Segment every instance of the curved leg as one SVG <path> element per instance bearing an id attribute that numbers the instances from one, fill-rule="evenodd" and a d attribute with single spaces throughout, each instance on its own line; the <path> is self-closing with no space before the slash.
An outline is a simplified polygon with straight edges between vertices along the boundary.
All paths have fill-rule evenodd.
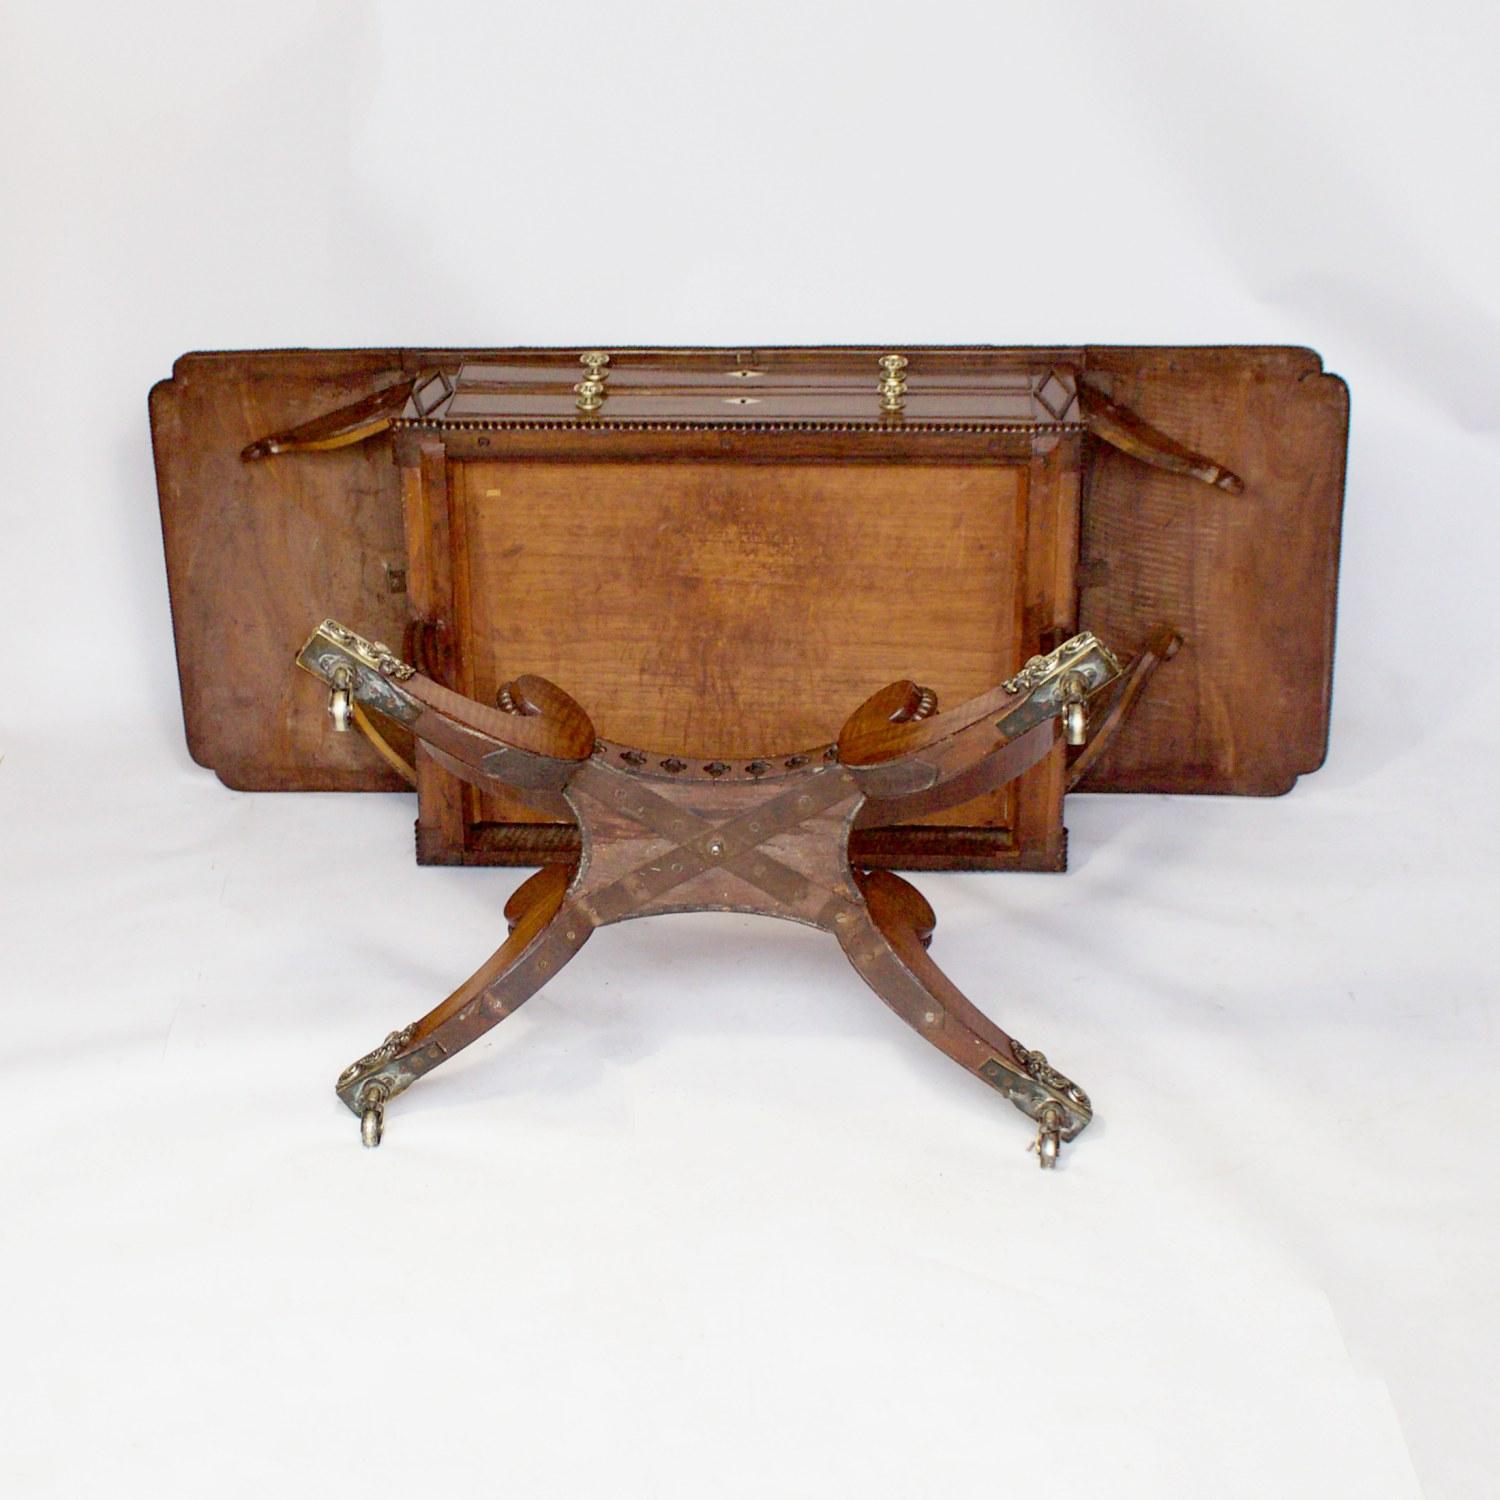
<path id="1" fill-rule="evenodd" d="M 1028 1051 L 980 1012 L 940 970 L 925 951 L 935 922 L 930 905 L 912 885 L 887 871 L 855 874 L 867 908 L 835 926 L 836 934 L 853 966 L 892 1010 L 934 1045 L 998 1091 L 1038 1123 L 1038 1151 L 1042 1167 L 1054 1166 L 1060 1143 L 1077 1135 L 1092 1119 L 1092 1106 L 1083 1091 L 1049 1065 L 1043 1053 Z"/>
<path id="2" fill-rule="evenodd" d="M 347 1068 L 336 1083 L 337 1094 L 361 1119 L 362 1138 L 368 1147 L 380 1144 L 384 1106 L 412 1083 L 488 1031 L 539 990 L 580 949 L 593 930 L 592 920 L 565 900 L 575 869 L 550 865 L 519 887 L 504 908 L 511 934 L 491 958 L 443 1002 L 417 1022 L 387 1037 L 383 1044 Z"/>

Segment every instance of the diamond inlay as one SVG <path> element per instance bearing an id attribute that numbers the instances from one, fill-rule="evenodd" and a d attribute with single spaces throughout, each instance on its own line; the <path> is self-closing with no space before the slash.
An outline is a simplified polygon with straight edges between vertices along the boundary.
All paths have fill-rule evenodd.
<path id="1" fill-rule="evenodd" d="M 1076 399 L 1072 384 L 1062 379 L 1055 370 L 1049 370 L 1047 375 L 1035 390 L 1036 399 L 1055 420 L 1062 420 Z"/>

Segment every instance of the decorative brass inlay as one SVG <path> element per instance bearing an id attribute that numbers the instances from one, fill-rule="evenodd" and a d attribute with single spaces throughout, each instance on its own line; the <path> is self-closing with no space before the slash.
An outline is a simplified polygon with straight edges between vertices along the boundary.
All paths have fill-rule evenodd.
<path id="1" fill-rule="evenodd" d="M 383 643 L 369 640 L 331 619 L 326 619 L 317 631 L 341 647 L 366 665 L 389 677 L 405 681 L 414 675 L 416 669 L 399 658 Z"/>
<path id="2" fill-rule="evenodd" d="M 1070 668 L 1082 658 L 1091 653 L 1097 653 L 1109 670 L 1111 676 L 1118 675 L 1121 669 L 1118 661 L 1109 650 L 1092 632 L 1084 631 L 1065 641 L 1050 653 L 1029 658 L 1017 674 L 1003 683 L 1004 690 L 1011 695 L 1029 691 Z"/>
<path id="3" fill-rule="evenodd" d="M 918 703 L 912 713 L 912 721 L 918 721 L 929 717 L 936 712 L 938 702 L 936 693 L 931 688 L 918 686 Z"/>
<path id="4" fill-rule="evenodd" d="M 337 1088 L 343 1090 L 360 1078 L 376 1072 L 408 1048 L 417 1028 L 414 1023 L 400 1030 L 390 1033 L 381 1044 L 345 1069 L 338 1079 Z"/>
<path id="5" fill-rule="evenodd" d="M 880 359 L 879 364 L 885 373 L 879 385 L 882 411 L 900 412 L 903 408 L 907 388 L 903 373 L 909 362 L 906 357 L 896 354 L 887 354 Z"/>
<path id="6" fill-rule="evenodd" d="M 503 712 L 513 715 L 523 716 L 529 713 L 523 699 L 517 696 L 519 690 L 516 682 L 508 682 L 501 685 L 497 690 L 495 699 L 497 707 Z"/>
<path id="7" fill-rule="evenodd" d="M 1019 1064 L 1032 1079 L 1063 1095 L 1068 1101 L 1087 1113 L 1092 1114 L 1091 1102 L 1082 1089 L 1049 1064 L 1044 1054 L 1039 1051 L 1031 1051 L 1012 1039 L 1012 1049 Z"/>

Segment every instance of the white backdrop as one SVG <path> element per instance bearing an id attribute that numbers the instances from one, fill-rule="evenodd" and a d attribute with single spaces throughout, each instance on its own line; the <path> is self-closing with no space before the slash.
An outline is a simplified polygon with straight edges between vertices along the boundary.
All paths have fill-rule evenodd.
<path id="1" fill-rule="evenodd" d="M 1483 4 L 740 4 L 4 4 L 0 62 L 4 685 L 0 701 L 0 1199 L 0 1471 L 7 1496 L 514 1495 L 975 1497 L 1022 1490 L 1101 1496 L 1480 1497 L 1495 1493 L 1497 1009 L 1494 607 L 1497 546 L 1497 24 Z M 516 872 L 415 869 L 408 798 L 238 796 L 188 761 L 181 732 L 147 428 L 146 391 L 182 350 L 322 343 L 1306 342 L 1352 383 L 1354 412 L 1331 759 L 1283 800 L 1074 799 L 1068 877 L 933 877 L 940 960 L 978 1001 L 1091 1089 L 1101 1116 L 1051 1180 L 1024 1154 L 1025 1123 L 904 1031 L 815 934 L 749 920 L 691 917 L 604 932 L 542 999 L 393 1110 L 386 1145 L 367 1153 L 329 1085 L 339 1066 L 431 1003 L 490 950 Z"/>

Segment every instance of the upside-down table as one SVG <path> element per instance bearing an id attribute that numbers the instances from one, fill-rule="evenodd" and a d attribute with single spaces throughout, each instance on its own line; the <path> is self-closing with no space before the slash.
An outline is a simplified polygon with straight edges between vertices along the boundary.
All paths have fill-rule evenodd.
<path id="1" fill-rule="evenodd" d="M 1082 1092 L 973 1009 L 926 956 L 932 910 L 893 870 L 1064 870 L 1069 790 L 1279 795 L 1321 762 L 1327 738 L 1348 392 L 1305 348 L 885 348 L 298 350 L 185 355 L 151 394 L 152 423 L 188 748 L 238 790 L 417 790 L 417 858 L 424 863 L 543 866 L 511 899 L 511 939 L 447 1001 L 353 1066 L 338 1087 L 373 1143 L 390 1099 L 531 995 L 599 925 L 633 916 L 704 907 L 769 913 L 829 929 L 873 988 L 911 1024 L 1038 1120 L 1043 1164 L 1090 1118 Z"/>

